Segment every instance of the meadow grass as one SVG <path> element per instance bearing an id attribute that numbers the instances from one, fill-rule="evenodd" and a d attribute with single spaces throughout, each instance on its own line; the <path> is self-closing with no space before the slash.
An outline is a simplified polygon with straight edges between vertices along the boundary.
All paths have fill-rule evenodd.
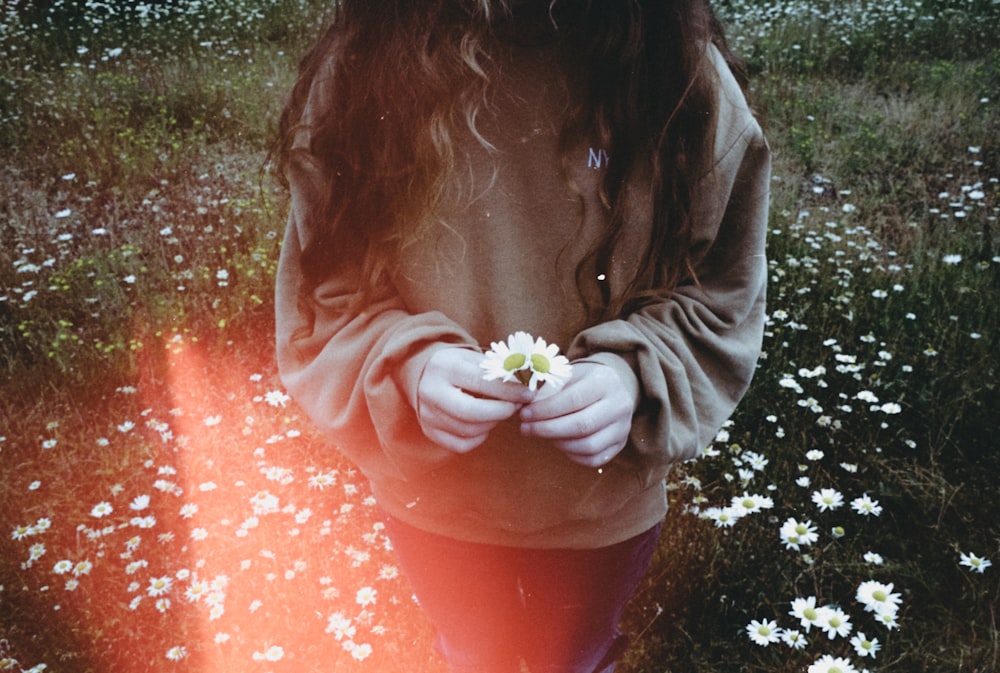
<path id="1" fill-rule="evenodd" d="M 398 571 L 364 480 L 315 434 L 279 385 L 272 359 L 272 286 L 287 198 L 263 168 L 276 120 L 300 56 L 326 18 L 326 3 L 304 0 L 245 0 L 236 3 L 5 3 L 0 33 L 0 188 L 3 192 L 0 234 L 0 466 L 0 671 L 293 670 L 442 672 L 427 626 Z M 996 623 L 1000 529 L 991 507 L 1000 501 L 996 338 L 1000 324 L 1000 146 L 1000 5 L 991 0 L 901 0 L 893 4 L 729 0 L 718 9 L 753 74 L 752 96 L 773 147 L 774 173 L 769 242 L 769 322 L 755 384 L 730 423 L 698 460 L 678 467 L 671 488 L 672 506 L 655 564 L 623 625 L 635 643 L 619 670 L 636 673 L 746 671 L 991 671 L 1000 669 L 1000 635 Z"/>

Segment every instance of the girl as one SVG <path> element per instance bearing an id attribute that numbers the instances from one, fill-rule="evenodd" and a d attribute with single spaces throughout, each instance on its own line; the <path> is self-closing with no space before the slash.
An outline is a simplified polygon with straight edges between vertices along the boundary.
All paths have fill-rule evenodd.
<path id="1" fill-rule="evenodd" d="M 750 382 L 762 340 L 766 267 L 764 253 L 769 174 L 768 148 L 747 105 L 718 23 L 703 0 L 340 0 L 332 27 L 306 57 L 281 122 L 280 166 L 291 187 L 292 205 L 277 278 L 277 348 L 280 371 L 288 389 L 315 422 L 370 481 L 404 572 L 438 633 L 438 645 L 453 671 L 516 673 L 523 662 L 533 673 L 610 672 L 623 646 L 615 628 L 650 561 L 666 506 L 665 481 L 672 464 L 696 456 L 728 418 Z M 515 382 L 483 379 L 482 346 L 521 329 L 564 347 L 574 366 L 567 385 L 531 390 Z"/>

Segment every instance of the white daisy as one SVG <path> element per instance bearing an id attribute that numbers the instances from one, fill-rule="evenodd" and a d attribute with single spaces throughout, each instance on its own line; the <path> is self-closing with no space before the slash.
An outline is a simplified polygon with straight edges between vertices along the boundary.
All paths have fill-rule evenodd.
<path id="1" fill-rule="evenodd" d="M 264 652 L 264 660 L 272 662 L 278 661 L 282 659 L 284 655 L 284 651 L 281 646 L 273 645 Z"/>
<path id="2" fill-rule="evenodd" d="M 810 545 L 818 540 L 817 528 L 813 525 L 811 521 L 799 522 L 794 518 L 790 518 L 785 521 L 780 530 L 780 536 L 787 549 L 799 550 L 800 545 Z"/>
<path id="3" fill-rule="evenodd" d="M 370 586 L 366 586 L 358 590 L 356 597 L 356 603 L 364 607 L 374 604 L 376 601 L 377 591 Z"/>
<path id="4" fill-rule="evenodd" d="M 285 407 L 287 403 L 291 398 L 287 394 L 280 390 L 273 390 L 268 392 L 264 395 L 264 399 L 271 407 Z"/>
<path id="5" fill-rule="evenodd" d="M 543 339 L 537 338 L 529 355 L 531 375 L 528 385 L 529 389 L 535 390 L 543 384 L 548 383 L 557 389 L 562 386 L 571 378 L 572 368 L 570 362 L 566 357 L 558 354 L 559 350 L 558 346 L 554 344 L 547 344 Z"/>
<path id="6" fill-rule="evenodd" d="M 527 382 L 519 377 L 518 373 L 531 368 L 530 356 L 534 345 L 534 339 L 526 332 L 518 331 L 508 337 L 506 342 L 501 341 L 491 343 L 491 350 L 485 353 L 484 359 L 479 366 L 485 371 L 484 378 L 488 380 L 500 379 L 505 382 L 520 380 Z"/>
<path id="7" fill-rule="evenodd" d="M 856 599 L 863 604 L 866 611 L 875 613 L 876 615 L 891 614 L 895 615 L 901 602 L 901 594 L 891 592 L 895 586 L 891 583 L 885 584 L 870 579 L 860 584 L 856 593 Z"/>
<path id="8" fill-rule="evenodd" d="M 985 569 L 991 566 L 992 562 L 989 560 L 971 553 L 961 553 L 960 558 L 960 564 L 967 567 L 976 572 L 983 573 Z"/>
<path id="9" fill-rule="evenodd" d="M 15 540 L 21 540 L 37 533 L 37 529 L 33 526 L 29 525 L 19 525 L 13 531 L 11 537 Z"/>
<path id="10" fill-rule="evenodd" d="M 166 656 L 167 659 L 173 661 L 179 661 L 187 656 L 187 652 L 185 646 L 174 646 L 167 651 Z"/>
<path id="11" fill-rule="evenodd" d="M 709 507 L 702 512 L 701 518 L 712 520 L 716 527 L 723 528 L 732 527 L 742 517 L 742 512 L 732 507 Z"/>
<path id="12" fill-rule="evenodd" d="M 194 580 L 189 584 L 184 593 L 185 598 L 190 602 L 199 602 L 209 591 L 209 586 L 207 581 L 203 580 Z"/>
<path id="13" fill-rule="evenodd" d="M 764 619 L 760 621 L 756 620 L 751 621 L 745 628 L 751 640 L 757 645 L 766 646 L 772 643 L 779 642 L 781 635 L 781 630 L 774 621 Z"/>
<path id="14" fill-rule="evenodd" d="M 863 632 L 858 632 L 850 641 L 856 652 L 860 657 L 869 656 L 875 659 L 876 653 L 882 648 L 879 642 L 876 638 L 868 639 Z"/>
<path id="15" fill-rule="evenodd" d="M 857 669 L 853 667 L 849 660 L 839 657 L 834 657 L 830 655 L 824 655 L 809 667 L 807 673 L 857 673 Z"/>
<path id="16" fill-rule="evenodd" d="M 781 633 L 781 639 L 787 646 L 793 649 L 802 649 L 808 646 L 808 640 L 800 631 L 792 629 L 783 629 Z"/>
<path id="17" fill-rule="evenodd" d="M 554 344 L 547 344 L 543 338 L 534 338 L 526 332 L 518 331 L 508 337 L 506 342 L 493 342 L 480 365 L 484 372 L 484 379 L 489 380 L 499 379 L 505 382 L 517 380 L 534 391 L 546 382 L 556 387 L 560 387 L 571 377 L 571 365 L 566 357 L 558 354 L 559 348 Z"/>
<path id="18" fill-rule="evenodd" d="M 899 627 L 899 623 L 897 617 L 896 612 L 885 612 L 877 615 L 877 620 L 890 631 Z"/>
<path id="19" fill-rule="evenodd" d="M 337 612 L 329 616 L 328 620 L 328 624 L 326 628 L 326 633 L 333 633 L 336 640 L 340 641 L 345 638 L 349 639 L 353 637 L 356 631 L 356 627 L 352 623 L 352 619 L 345 617 L 341 612 Z"/>
<path id="20" fill-rule="evenodd" d="M 357 645 L 350 650 L 351 655 L 355 660 L 362 661 L 372 654 L 373 650 L 371 645 L 367 643 Z"/>
<path id="21" fill-rule="evenodd" d="M 743 514 L 749 514 L 758 512 L 764 509 L 769 509 L 773 507 L 773 499 L 766 496 L 755 494 L 747 494 L 745 491 L 742 496 L 734 496 L 731 502 L 731 506 L 736 509 L 742 511 Z"/>
<path id="22" fill-rule="evenodd" d="M 863 557 L 866 562 L 875 565 L 881 565 L 884 563 L 884 559 L 881 555 L 877 553 L 872 551 L 867 551 Z"/>
<path id="23" fill-rule="evenodd" d="M 800 624 L 808 634 L 814 625 L 818 626 L 821 614 L 816 604 L 816 596 L 812 596 L 805 598 L 800 597 L 795 599 L 791 602 L 792 609 L 788 614 L 800 620 Z"/>
<path id="24" fill-rule="evenodd" d="M 839 508 L 843 503 L 843 496 L 839 491 L 829 488 L 825 488 L 817 491 L 812 494 L 812 500 L 822 512 Z"/>
<path id="25" fill-rule="evenodd" d="M 769 462 L 763 455 L 749 451 L 745 451 L 743 454 L 743 458 L 752 469 L 756 471 L 763 471 Z"/>
<path id="26" fill-rule="evenodd" d="M 829 639 L 833 640 L 838 636 L 845 637 L 850 633 L 853 628 L 849 617 L 844 611 L 837 607 L 831 606 L 827 606 L 819 609 L 820 616 L 818 625 L 822 628 L 827 635 Z"/>
<path id="27" fill-rule="evenodd" d="M 165 594 L 169 592 L 172 586 L 174 580 L 169 576 L 164 576 L 150 579 L 149 585 L 146 590 L 148 595 L 152 597 L 157 597 Z"/>
<path id="28" fill-rule="evenodd" d="M 857 513 L 863 516 L 878 516 L 882 513 L 882 508 L 878 501 L 872 499 L 867 493 L 862 496 L 853 500 L 850 505 Z"/>

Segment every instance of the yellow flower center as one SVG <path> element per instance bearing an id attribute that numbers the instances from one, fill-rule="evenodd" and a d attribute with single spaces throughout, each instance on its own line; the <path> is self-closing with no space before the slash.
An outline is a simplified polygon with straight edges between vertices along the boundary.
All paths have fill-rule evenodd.
<path id="1" fill-rule="evenodd" d="M 805 535 L 808 531 L 808 529 L 806 525 L 802 524 L 798 524 L 797 526 L 796 524 L 795 530 L 798 535 Z"/>
<path id="2" fill-rule="evenodd" d="M 550 363 L 548 358 L 541 354 L 535 353 L 530 356 L 532 369 L 538 373 L 545 374 L 550 371 Z"/>
<path id="3" fill-rule="evenodd" d="M 884 591 L 875 590 L 872 595 L 876 601 L 883 602 L 887 600 L 887 595 Z"/>
<path id="4" fill-rule="evenodd" d="M 503 361 L 503 366 L 506 371 L 514 371 L 523 367 L 526 361 L 526 356 L 522 353 L 512 353 Z"/>
<path id="5" fill-rule="evenodd" d="M 806 608 L 803 612 L 804 617 L 811 621 L 815 620 L 818 616 L 817 611 L 813 608 Z"/>

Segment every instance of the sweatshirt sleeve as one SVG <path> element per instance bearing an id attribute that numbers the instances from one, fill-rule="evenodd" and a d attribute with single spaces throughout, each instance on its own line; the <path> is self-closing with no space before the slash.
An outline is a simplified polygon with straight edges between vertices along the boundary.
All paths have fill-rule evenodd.
<path id="1" fill-rule="evenodd" d="M 303 129 L 294 143 L 289 170 L 291 206 L 280 256 L 276 282 L 276 353 L 281 380 L 289 392 L 320 430 L 334 441 L 337 449 L 355 463 L 369 478 L 383 476 L 402 480 L 435 468 L 454 455 L 425 438 L 416 416 L 416 388 L 425 364 L 437 348 L 458 344 L 477 347 L 470 334 L 440 313 L 410 313 L 400 298 L 391 293 L 357 311 L 351 311 L 358 272 L 357 260 L 340 259 L 313 294 L 314 319 L 310 320 L 299 309 L 302 253 L 313 235 L 324 183 L 320 163 L 310 154 L 308 132 Z M 325 103 L 324 78 L 319 77 L 307 105 L 307 111 Z"/>
<path id="2" fill-rule="evenodd" d="M 644 307 L 621 319 L 596 325 L 579 334 L 570 349 L 570 357 L 602 361 L 617 368 L 626 380 L 638 382 L 640 402 L 633 420 L 629 446 L 652 461 L 671 462 L 694 458 L 712 439 L 732 413 L 748 387 L 760 355 L 765 317 L 765 291 L 767 272 L 765 246 L 770 175 L 769 150 L 761 132 L 728 70 L 720 70 L 722 81 L 716 147 L 716 170 L 702 183 L 694 205 L 696 282 L 682 284 L 667 298 Z"/>

